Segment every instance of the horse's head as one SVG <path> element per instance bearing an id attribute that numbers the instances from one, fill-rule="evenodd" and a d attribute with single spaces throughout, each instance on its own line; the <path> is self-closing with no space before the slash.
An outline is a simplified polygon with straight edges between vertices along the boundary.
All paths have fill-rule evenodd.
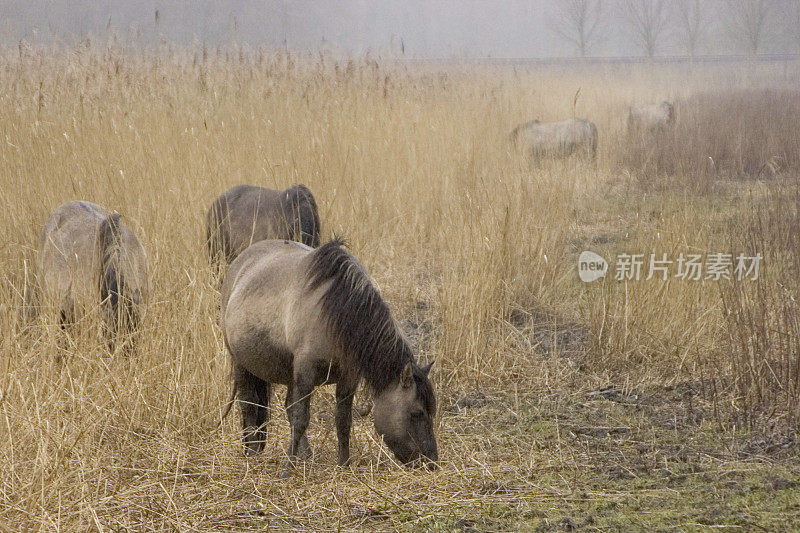
<path id="1" fill-rule="evenodd" d="M 421 459 L 431 469 L 435 468 L 438 457 L 437 445 L 433 430 L 433 420 L 436 408 L 435 396 L 428 376 L 432 363 L 421 367 L 410 361 L 403 369 L 398 380 L 388 386 L 374 397 L 374 421 L 376 430 L 400 462 L 407 464 Z"/>

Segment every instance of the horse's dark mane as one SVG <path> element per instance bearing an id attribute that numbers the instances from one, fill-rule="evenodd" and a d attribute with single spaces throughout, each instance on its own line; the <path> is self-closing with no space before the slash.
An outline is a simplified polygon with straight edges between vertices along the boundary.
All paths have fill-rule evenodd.
<path id="1" fill-rule="evenodd" d="M 329 331 L 339 343 L 346 358 L 344 371 L 355 370 L 362 376 L 374 392 L 380 392 L 397 379 L 406 364 L 414 361 L 412 350 L 398 329 L 388 307 L 371 281 L 363 266 L 342 247 L 346 245 L 344 239 L 335 238 L 314 251 L 308 274 L 308 286 L 311 291 L 330 280 L 330 286 L 321 297 L 321 303 Z M 430 387 L 421 386 L 422 377 L 414 364 L 414 377 L 421 395 Z"/>
<path id="2" fill-rule="evenodd" d="M 126 282 L 122 271 L 118 266 L 121 225 L 121 218 L 118 212 L 110 215 L 99 224 L 97 241 L 100 258 L 100 274 L 99 285 L 101 301 L 109 300 L 114 316 L 121 317 L 126 321 L 135 320 L 135 312 L 130 300 L 126 296 Z"/>

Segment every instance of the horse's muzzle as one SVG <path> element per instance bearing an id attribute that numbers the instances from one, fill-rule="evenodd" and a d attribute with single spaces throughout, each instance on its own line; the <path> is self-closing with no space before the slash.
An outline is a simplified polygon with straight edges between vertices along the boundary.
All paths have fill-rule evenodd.
<path id="1" fill-rule="evenodd" d="M 438 469 L 438 451 L 435 447 L 430 453 L 424 453 L 420 455 L 420 461 L 428 470 L 432 471 Z"/>

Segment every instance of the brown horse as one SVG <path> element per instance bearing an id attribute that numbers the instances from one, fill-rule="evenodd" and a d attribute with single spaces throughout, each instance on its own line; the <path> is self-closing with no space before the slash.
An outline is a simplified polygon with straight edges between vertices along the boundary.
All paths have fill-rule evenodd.
<path id="1" fill-rule="evenodd" d="M 207 243 L 210 263 L 218 270 L 223 259 L 229 264 L 252 243 L 267 239 L 285 239 L 298 241 L 313 247 L 319 246 L 320 237 L 320 223 L 316 202 L 310 190 L 303 185 L 295 185 L 282 191 L 247 185 L 237 185 L 216 198 L 207 214 L 206 223 Z"/>
<path id="2" fill-rule="evenodd" d="M 224 342 L 231 356 L 234 390 L 240 401 L 246 451 L 251 455 L 261 450 L 265 439 L 271 384 L 287 384 L 286 406 L 292 432 L 288 450 L 289 460 L 310 455 L 306 434 L 309 419 L 310 397 L 314 386 L 336 383 L 336 419 L 339 465 L 348 462 L 353 397 L 360 379 L 366 380 L 374 399 L 374 421 L 377 432 L 399 460 L 405 464 L 422 458 L 431 468 L 439 458 L 433 428 L 435 397 L 428 375 L 431 365 L 419 366 L 386 305 L 361 264 L 343 248 L 343 240 L 333 240 L 316 249 L 295 242 L 276 240 L 265 240 L 252 245 L 233 262 L 223 282 L 221 306 Z"/>
<path id="3" fill-rule="evenodd" d="M 48 218 L 40 235 L 38 265 L 38 286 L 29 291 L 31 301 L 42 298 L 46 308 L 55 310 L 64 329 L 74 323 L 79 309 L 89 309 L 99 305 L 109 349 L 114 350 L 117 334 L 128 335 L 134 332 L 140 320 L 141 308 L 148 292 L 147 263 L 144 250 L 132 230 L 123 223 L 119 214 L 113 214 L 101 206 L 86 201 L 74 201 L 62 205 Z"/>

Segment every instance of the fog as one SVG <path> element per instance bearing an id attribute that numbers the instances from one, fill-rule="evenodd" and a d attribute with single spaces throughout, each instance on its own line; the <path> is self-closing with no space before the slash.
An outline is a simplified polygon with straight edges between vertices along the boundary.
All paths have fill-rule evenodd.
<path id="1" fill-rule="evenodd" d="M 13 47 L 21 40 L 34 44 L 54 42 L 73 42 L 87 36 L 102 40 L 114 39 L 127 45 L 144 47 L 165 42 L 181 45 L 201 42 L 210 46 L 233 44 L 270 47 L 283 46 L 299 51 L 326 49 L 338 55 L 357 55 L 369 52 L 419 58 L 540 58 L 576 56 L 579 51 L 566 35 L 572 30 L 565 26 L 564 10 L 576 2 L 532 0 L 329 0 L 239 0 L 228 2 L 201 0 L 4 0 L 0 6 L 0 44 Z M 715 0 L 695 2 L 702 12 L 702 30 L 696 51 L 697 55 L 748 54 L 748 47 L 733 13 L 748 4 L 767 5 L 765 21 L 759 32 L 756 54 L 786 54 L 798 51 L 797 30 L 800 0 L 778 0 L 757 2 Z M 636 38 L 636 30 L 631 21 L 629 4 L 663 4 L 664 20 L 653 55 L 687 55 L 679 13 L 681 5 L 694 4 L 690 1 L 587 1 L 600 6 L 600 18 L 586 55 L 592 57 L 644 56 L 647 52 Z"/>

